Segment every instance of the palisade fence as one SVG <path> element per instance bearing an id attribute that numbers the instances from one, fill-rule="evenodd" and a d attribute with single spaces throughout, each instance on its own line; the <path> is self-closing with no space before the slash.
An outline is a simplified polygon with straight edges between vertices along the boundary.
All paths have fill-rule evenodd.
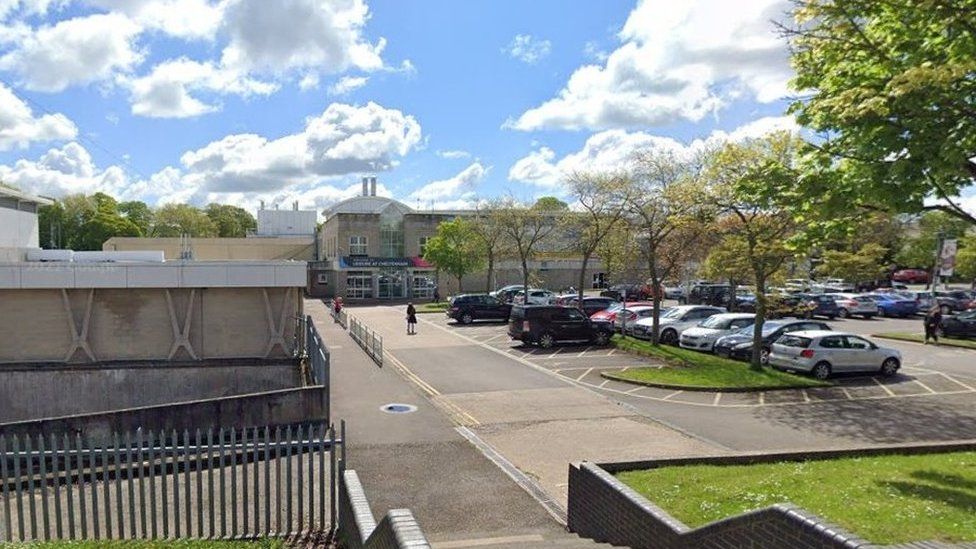
<path id="1" fill-rule="evenodd" d="M 220 428 L 190 431 L 114 433 L 111 444 L 97 446 L 77 436 L 0 437 L 0 542 L 60 539 L 87 540 L 114 539 L 244 539 L 330 531 L 336 524 L 336 477 L 345 467 L 345 426 L 342 422 L 338 439 L 335 427 L 322 422 L 284 427 Z"/>
<path id="2" fill-rule="evenodd" d="M 379 366 L 383 366 L 383 338 L 354 317 L 348 317 L 350 335 L 366 352 Z"/>

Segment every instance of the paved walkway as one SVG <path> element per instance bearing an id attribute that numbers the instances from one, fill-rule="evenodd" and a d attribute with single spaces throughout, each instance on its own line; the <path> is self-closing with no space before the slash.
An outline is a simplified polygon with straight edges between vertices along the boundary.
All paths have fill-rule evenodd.
<path id="1" fill-rule="evenodd" d="M 375 515 L 379 518 L 390 508 L 411 508 L 431 541 L 447 547 L 460 547 L 484 543 L 500 536 L 510 540 L 543 540 L 565 536 L 565 530 L 536 501 L 455 429 L 456 425 L 413 384 L 390 366 L 379 368 L 329 316 L 326 307 L 318 300 L 306 300 L 305 312 L 312 316 L 331 353 L 332 418 L 347 420 L 348 467 L 357 470 Z M 390 414 L 380 410 L 388 403 L 401 403 L 417 407 L 414 413 Z"/>

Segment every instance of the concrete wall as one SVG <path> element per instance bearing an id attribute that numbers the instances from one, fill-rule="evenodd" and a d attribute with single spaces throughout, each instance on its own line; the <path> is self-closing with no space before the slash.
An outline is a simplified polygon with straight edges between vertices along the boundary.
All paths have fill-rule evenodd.
<path id="1" fill-rule="evenodd" d="M 30 211 L 0 207 L 0 248 L 26 248 L 31 247 L 35 248 L 39 246 L 39 235 L 37 214 Z"/>
<path id="2" fill-rule="evenodd" d="M 0 423 L 38 419 L 223 397 L 298 387 L 301 383 L 298 364 L 294 359 L 277 360 L 238 360 L 168 363 L 150 362 L 146 363 L 81 365 L 52 364 L 0 365 Z"/>
<path id="3" fill-rule="evenodd" d="M 191 245 L 195 260 L 286 260 L 290 259 L 306 261 L 313 260 L 315 256 L 315 236 L 294 236 L 289 237 L 219 238 L 191 238 Z M 179 259 L 181 248 L 179 238 L 112 237 L 103 244 L 103 251 L 155 250 L 163 252 L 167 260 Z"/>
<path id="4" fill-rule="evenodd" d="M 102 413 L 10 423 L 0 423 L 0 435 L 49 435 L 81 434 L 83 438 L 90 437 L 96 442 L 108 440 L 112 433 L 122 433 L 140 428 L 145 431 L 206 429 L 211 427 L 240 428 L 255 426 L 273 426 L 327 420 L 327 395 L 323 395 L 323 387 L 313 386 L 188 402 L 141 407 Z"/>
<path id="5" fill-rule="evenodd" d="M 337 536 L 340 546 L 346 549 L 429 549 L 430 545 L 419 524 L 408 509 L 396 509 L 388 511 L 379 524 L 376 523 L 364 490 L 355 470 L 344 470 L 339 476 L 338 499 L 338 525 Z"/>
<path id="6" fill-rule="evenodd" d="M 172 360 L 226 358 L 259 358 L 291 356 L 299 330 L 294 318 L 302 314 L 302 299 L 298 288 L 168 288 L 0 290 L 0 363 L 29 362 L 59 362 L 86 363 L 126 360 Z"/>
<path id="7" fill-rule="evenodd" d="M 258 210 L 257 221 L 257 234 L 264 236 L 282 236 L 286 235 L 293 236 L 299 235 L 314 236 L 316 228 L 318 212 L 313 210 L 265 210 Z"/>

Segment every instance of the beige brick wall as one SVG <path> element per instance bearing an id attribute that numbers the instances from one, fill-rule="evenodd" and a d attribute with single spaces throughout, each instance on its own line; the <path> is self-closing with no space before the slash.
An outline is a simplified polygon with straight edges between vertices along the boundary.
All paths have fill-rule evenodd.
<path id="1" fill-rule="evenodd" d="M 267 238 L 192 238 L 191 242 L 194 258 L 198 260 L 285 260 L 289 259 L 310 261 L 315 257 L 315 242 L 313 237 L 297 237 L 283 238 L 269 237 Z M 135 251 L 139 250 L 162 251 L 167 260 L 179 259 L 180 249 L 180 238 L 158 238 L 112 237 L 103 244 L 103 251 Z"/>
<path id="2" fill-rule="evenodd" d="M 297 317 L 303 314 L 299 288 L 199 288 L 195 290 L 188 340 L 198 358 L 211 358 L 287 356 L 279 345 L 267 353 L 272 334 L 265 303 L 265 291 L 270 302 L 272 323 L 283 327 L 284 343 L 292 351 L 296 343 Z M 98 361 L 128 360 L 168 360 L 174 340 L 171 318 L 164 289 L 94 289 L 93 294 L 86 342 Z M 72 333 L 60 289 L 45 290 L 0 290 L 0 363 L 47 361 L 64 361 L 72 344 Z M 85 311 L 90 289 L 67 290 L 76 327 L 80 331 L 85 321 Z M 186 306 L 190 298 L 191 289 L 170 289 L 178 328 L 185 325 Z M 81 348 L 71 355 L 71 362 L 90 362 L 89 357 Z M 192 358 L 183 347 L 172 358 L 179 361 Z M 285 324 L 280 324 L 283 310 Z"/>

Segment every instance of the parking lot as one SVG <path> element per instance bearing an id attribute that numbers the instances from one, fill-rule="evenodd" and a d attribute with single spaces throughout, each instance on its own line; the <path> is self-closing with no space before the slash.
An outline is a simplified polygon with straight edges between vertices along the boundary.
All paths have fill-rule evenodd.
<path id="1" fill-rule="evenodd" d="M 739 393 L 735 392 L 683 391 L 633 385 L 604 378 L 602 373 L 657 365 L 653 360 L 608 348 L 582 344 L 568 344 L 549 349 L 526 346 L 509 338 L 505 324 L 479 322 L 469 326 L 458 325 L 438 315 L 431 320 L 449 328 L 458 336 L 480 345 L 508 355 L 526 365 L 547 370 L 566 379 L 631 403 L 642 401 L 700 407 L 731 408 L 747 408 L 781 406 L 799 406 L 832 401 L 862 401 L 922 398 L 930 400 L 976 393 L 976 375 L 969 376 L 920 364 L 912 356 L 930 354 L 935 348 L 886 340 L 877 340 L 881 345 L 910 349 L 903 352 L 905 362 L 898 375 L 889 378 L 869 375 L 834 377 L 835 387 Z M 868 335 L 886 331 L 916 331 L 921 321 L 911 319 L 837 320 L 829 321 L 835 329 Z M 949 350 L 950 355 L 963 355 L 967 350 Z M 976 355 L 967 358 L 976 362 Z"/>

